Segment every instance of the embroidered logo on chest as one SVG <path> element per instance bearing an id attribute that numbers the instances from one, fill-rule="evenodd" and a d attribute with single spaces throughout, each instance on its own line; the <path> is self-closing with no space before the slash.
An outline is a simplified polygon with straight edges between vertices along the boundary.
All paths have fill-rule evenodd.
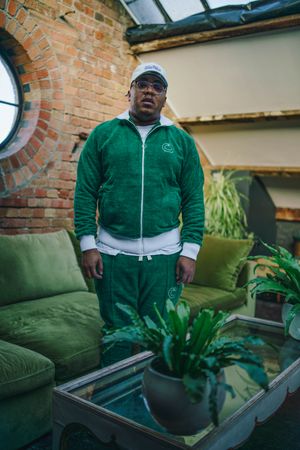
<path id="1" fill-rule="evenodd" d="M 173 153 L 174 152 L 174 148 L 173 148 L 172 144 L 168 143 L 164 143 L 162 146 L 162 150 L 165 152 L 169 153 Z"/>

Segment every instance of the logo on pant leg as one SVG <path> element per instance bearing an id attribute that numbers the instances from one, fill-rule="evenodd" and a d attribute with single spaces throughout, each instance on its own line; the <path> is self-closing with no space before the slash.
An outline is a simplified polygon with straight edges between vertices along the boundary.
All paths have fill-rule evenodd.
<path id="1" fill-rule="evenodd" d="M 177 289 L 179 288 L 175 287 L 171 287 L 168 292 L 168 298 L 172 300 L 176 298 L 177 294 Z"/>

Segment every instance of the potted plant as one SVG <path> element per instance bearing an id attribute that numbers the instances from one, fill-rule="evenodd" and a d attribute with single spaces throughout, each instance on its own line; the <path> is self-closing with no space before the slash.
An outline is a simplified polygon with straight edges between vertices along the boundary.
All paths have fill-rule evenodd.
<path id="1" fill-rule="evenodd" d="M 229 391 L 234 397 L 233 387 L 226 384 L 224 376 L 224 368 L 231 365 L 238 365 L 248 373 L 251 378 L 263 388 L 267 390 L 268 381 L 260 357 L 252 352 L 249 346 L 263 344 L 259 338 L 249 336 L 238 340 L 218 334 L 230 314 L 220 311 L 216 313 L 210 309 L 202 309 L 190 325 L 190 309 L 186 301 L 180 301 L 175 308 L 171 301 L 167 300 L 166 308 L 168 317 L 164 320 L 154 304 L 157 320 L 157 324 L 148 317 L 140 318 L 137 312 L 129 306 L 118 304 L 118 307 L 130 316 L 132 324 L 110 332 L 103 337 L 104 344 L 114 343 L 118 341 L 126 341 L 137 344 L 152 352 L 155 356 L 149 366 L 145 369 L 143 381 L 143 393 L 147 404 L 153 417 L 171 433 L 185 435 L 194 434 L 211 422 L 218 426 L 218 413 L 225 399 L 225 392 Z"/>
<path id="2" fill-rule="evenodd" d="M 224 172 L 224 171 L 212 173 L 205 187 L 205 212 L 206 218 L 205 225 L 206 233 L 216 236 L 220 236 L 225 238 L 242 239 L 252 237 L 247 231 L 247 218 L 241 203 L 241 197 L 247 198 L 237 190 L 237 182 L 248 179 L 248 177 L 236 177 L 233 171 Z"/>
<path id="3" fill-rule="evenodd" d="M 285 327 L 285 333 L 290 335 L 294 338 L 300 340 L 300 265 L 296 258 L 287 250 L 280 246 L 272 246 L 262 242 L 263 246 L 271 252 L 271 256 L 257 255 L 247 259 L 256 260 L 262 258 L 264 262 L 259 262 L 254 268 L 254 273 L 258 268 L 263 267 L 269 269 L 265 276 L 257 276 L 250 280 L 248 284 L 253 286 L 250 291 L 252 295 L 263 293 L 273 293 L 282 295 L 284 299 L 284 304 L 282 310 L 282 316 Z"/>

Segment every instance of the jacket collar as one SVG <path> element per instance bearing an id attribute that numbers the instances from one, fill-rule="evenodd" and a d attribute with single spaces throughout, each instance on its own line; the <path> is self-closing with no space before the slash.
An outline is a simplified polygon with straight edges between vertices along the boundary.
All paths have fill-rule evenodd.
<path id="1" fill-rule="evenodd" d="M 172 121 L 163 115 L 161 115 L 160 118 L 160 124 L 164 126 L 167 126 L 174 125 L 173 121 Z M 129 111 L 130 110 L 126 110 L 126 111 L 117 116 L 117 119 L 124 120 L 130 120 Z"/>

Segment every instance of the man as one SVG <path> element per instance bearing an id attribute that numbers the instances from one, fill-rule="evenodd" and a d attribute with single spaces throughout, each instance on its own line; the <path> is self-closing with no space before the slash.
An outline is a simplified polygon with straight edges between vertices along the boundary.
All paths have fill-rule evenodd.
<path id="1" fill-rule="evenodd" d="M 160 114 L 165 103 L 168 84 L 166 71 L 156 63 L 146 63 L 138 66 L 133 73 L 128 97 L 130 109 L 113 120 L 98 125 L 91 133 L 82 152 L 78 166 L 78 175 L 75 194 L 75 229 L 83 253 L 82 262 L 85 275 L 95 280 L 95 285 L 100 304 L 100 310 L 106 329 L 127 325 L 129 319 L 115 304 L 124 303 L 134 306 L 141 316 L 148 315 L 155 320 L 153 308 L 154 301 L 164 317 L 166 299 L 170 298 L 175 304 L 180 296 L 182 283 L 190 283 L 194 277 L 196 257 L 202 242 L 204 219 L 203 192 L 203 174 L 195 144 L 190 136 L 173 125 L 170 120 Z M 103 353 L 102 364 L 107 365 L 131 355 L 131 347 L 126 343 L 122 343 Z M 179 227 L 179 216 L 181 212 L 183 225 L 180 234 Z M 97 204 L 98 204 L 98 231 L 95 222 Z"/>

